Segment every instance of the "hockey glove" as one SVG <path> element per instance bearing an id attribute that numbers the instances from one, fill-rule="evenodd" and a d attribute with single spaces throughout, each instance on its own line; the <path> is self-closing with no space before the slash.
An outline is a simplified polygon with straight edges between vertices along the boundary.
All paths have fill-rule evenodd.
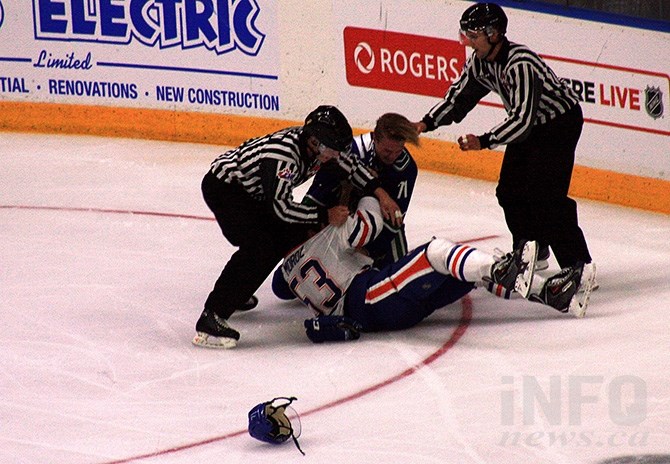
<path id="1" fill-rule="evenodd" d="M 323 315 L 314 318 L 305 320 L 304 324 L 308 338 L 315 343 L 320 343 L 330 341 L 342 341 L 357 340 L 363 327 L 360 323 L 346 316 L 329 316 Z"/>

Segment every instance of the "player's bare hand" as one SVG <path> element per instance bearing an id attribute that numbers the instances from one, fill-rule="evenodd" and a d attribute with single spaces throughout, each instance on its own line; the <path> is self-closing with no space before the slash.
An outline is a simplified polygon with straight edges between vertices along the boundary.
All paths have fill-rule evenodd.
<path id="1" fill-rule="evenodd" d="M 458 141 L 460 149 L 464 151 L 473 150 L 481 150 L 481 146 L 480 141 L 478 137 L 472 134 L 467 134 L 459 137 Z"/>
<path id="2" fill-rule="evenodd" d="M 417 134 L 419 134 L 423 133 L 426 129 L 427 127 L 425 123 L 421 121 L 419 122 L 417 122 L 413 123 L 414 126 L 417 132 Z"/>
<path id="3" fill-rule="evenodd" d="M 377 188 L 375 191 L 375 195 L 379 201 L 383 218 L 397 228 L 403 224 L 403 215 L 401 210 L 397 203 L 393 200 L 383 188 Z"/>
<path id="4" fill-rule="evenodd" d="M 340 226 L 345 223 L 349 215 L 348 207 L 339 205 L 333 207 L 328 210 L 328 220 L 330 225 Z"/>

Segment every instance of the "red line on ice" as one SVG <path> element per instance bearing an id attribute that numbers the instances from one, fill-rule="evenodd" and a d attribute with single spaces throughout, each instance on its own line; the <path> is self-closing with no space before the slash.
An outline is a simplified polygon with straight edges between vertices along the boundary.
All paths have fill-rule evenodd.
<path id="1" fill-rule="evenodd" d="M 299 414 L 303 417 L 353 401 L 369 394 L 373 393 L 410 376 L 422 368 L 434 362 L 451 349 L 464 334 L 469 326 L 472 316 L 472 300 L 466 295 L 462 300 L 462 312 L 458 325 L 448 340 L 436 350 L 420 362 L 409 368 L 387 379 L 352 394 L 314 408 Z M 247 429 L 238 431 L 170 448 L 104 463 L 105 464 L 125 464 L 146 459 L 155 458 L 222 441 L 247 434 Z"/>
<path id="2" fill-rule="evenodd" d="M 302 413 L 301 416 L 306 416 L 338 406 L 358 399 L 404 379 L 412 375 L 420 369 L 431 364 L 442 356 L 456 344 L 466 331 L 472 319 L 472 302 L 468 295 L 461 300 L 462 308 L 461 316 L 458 325 L 450 337 L 439 348 L 417 364 L 387 379 L 352 394 L 322 405 Z M 13 205 L 0 205 L 0 209 L 40 210 L 86 212 L 120 214 L 128 214 L 200 220 L 215 220 L 211 217 L 172 213 L 96 208 L 41 206 Z M 247 433 L 246 429 L 198 441 L 148 453 L 106 462 L 105 464 L 125 464 L 137 461 L 164 456 L 234 438 Z M 479 237 L 461 241 L 460 243 L 476 242 L 499 237 L 496 235 Z"/>

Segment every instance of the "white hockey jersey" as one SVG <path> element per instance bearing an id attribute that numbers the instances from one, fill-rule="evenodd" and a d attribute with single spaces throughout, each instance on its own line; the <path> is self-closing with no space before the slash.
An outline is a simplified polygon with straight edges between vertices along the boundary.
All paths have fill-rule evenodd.
<path id="1" fill-rule="evenodd" d="M 358 273 L 372 265 L 373 260 L 358 250 L 378 235 L 383 227 L 383 219 L 378 201 L 371 197 L 363 197 L 359 203 L 356 213 L 348 218 L 342 226 L 329 225 L 290 253 L 281 264 L 283 276 L 295 295 L 317 314 L 343 315 L 344 296 L 351 282 Z"/>

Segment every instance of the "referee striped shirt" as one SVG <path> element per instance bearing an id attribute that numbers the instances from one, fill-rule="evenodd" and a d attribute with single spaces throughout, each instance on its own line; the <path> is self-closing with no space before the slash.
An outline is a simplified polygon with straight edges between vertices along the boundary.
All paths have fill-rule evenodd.
<path id="1" fill-rule="evenodd" d="M 247 140 L 238 147 L 222 154 L 211 163 L 211 171 L 220 181 L 232 184 L 239 184 L 251 197 L 260 202 L 269 202 L 276 216 L 283 221 L 291 223 L 320 223 L 319 207 L 305 205 L 296 202 L 293 197 L 293 190 L 313 176 L 320 166 L 320 162 L 314 158 L 310 159 L 307 153 L 306 142 L 302 136 L 302 127 L 290 127 L 262 137 Z M 377 179 L 354 157 L 341 154 L 337 160 L 338 164 L 349 174 L 349 178 L 356 187 L 368 191 L 374 190 L 379 184 Z"/>
<path id="2" fill-rule="evenodd" d="M 522 141 L 526 138 L 534 126 L 544 124 L 569 110 L 579 103 L 578 97 L 567 84 L 563 82 L 543 60 L 526 46 L 510 42 L 505 38 L 501 48 L 493 62 L 477 58 L 474 52 L 467 62 L 461 75 L 450 87 L 443 100 L 432 108 L 422 120 L 429 131 L 441 126 L 462 121 L 465 116 L 485 96 L 492 91 L 499 95 L 507 113 L 507 118 L 480 137 L 481 148 L 494 148 L 499 145 Z"/>

